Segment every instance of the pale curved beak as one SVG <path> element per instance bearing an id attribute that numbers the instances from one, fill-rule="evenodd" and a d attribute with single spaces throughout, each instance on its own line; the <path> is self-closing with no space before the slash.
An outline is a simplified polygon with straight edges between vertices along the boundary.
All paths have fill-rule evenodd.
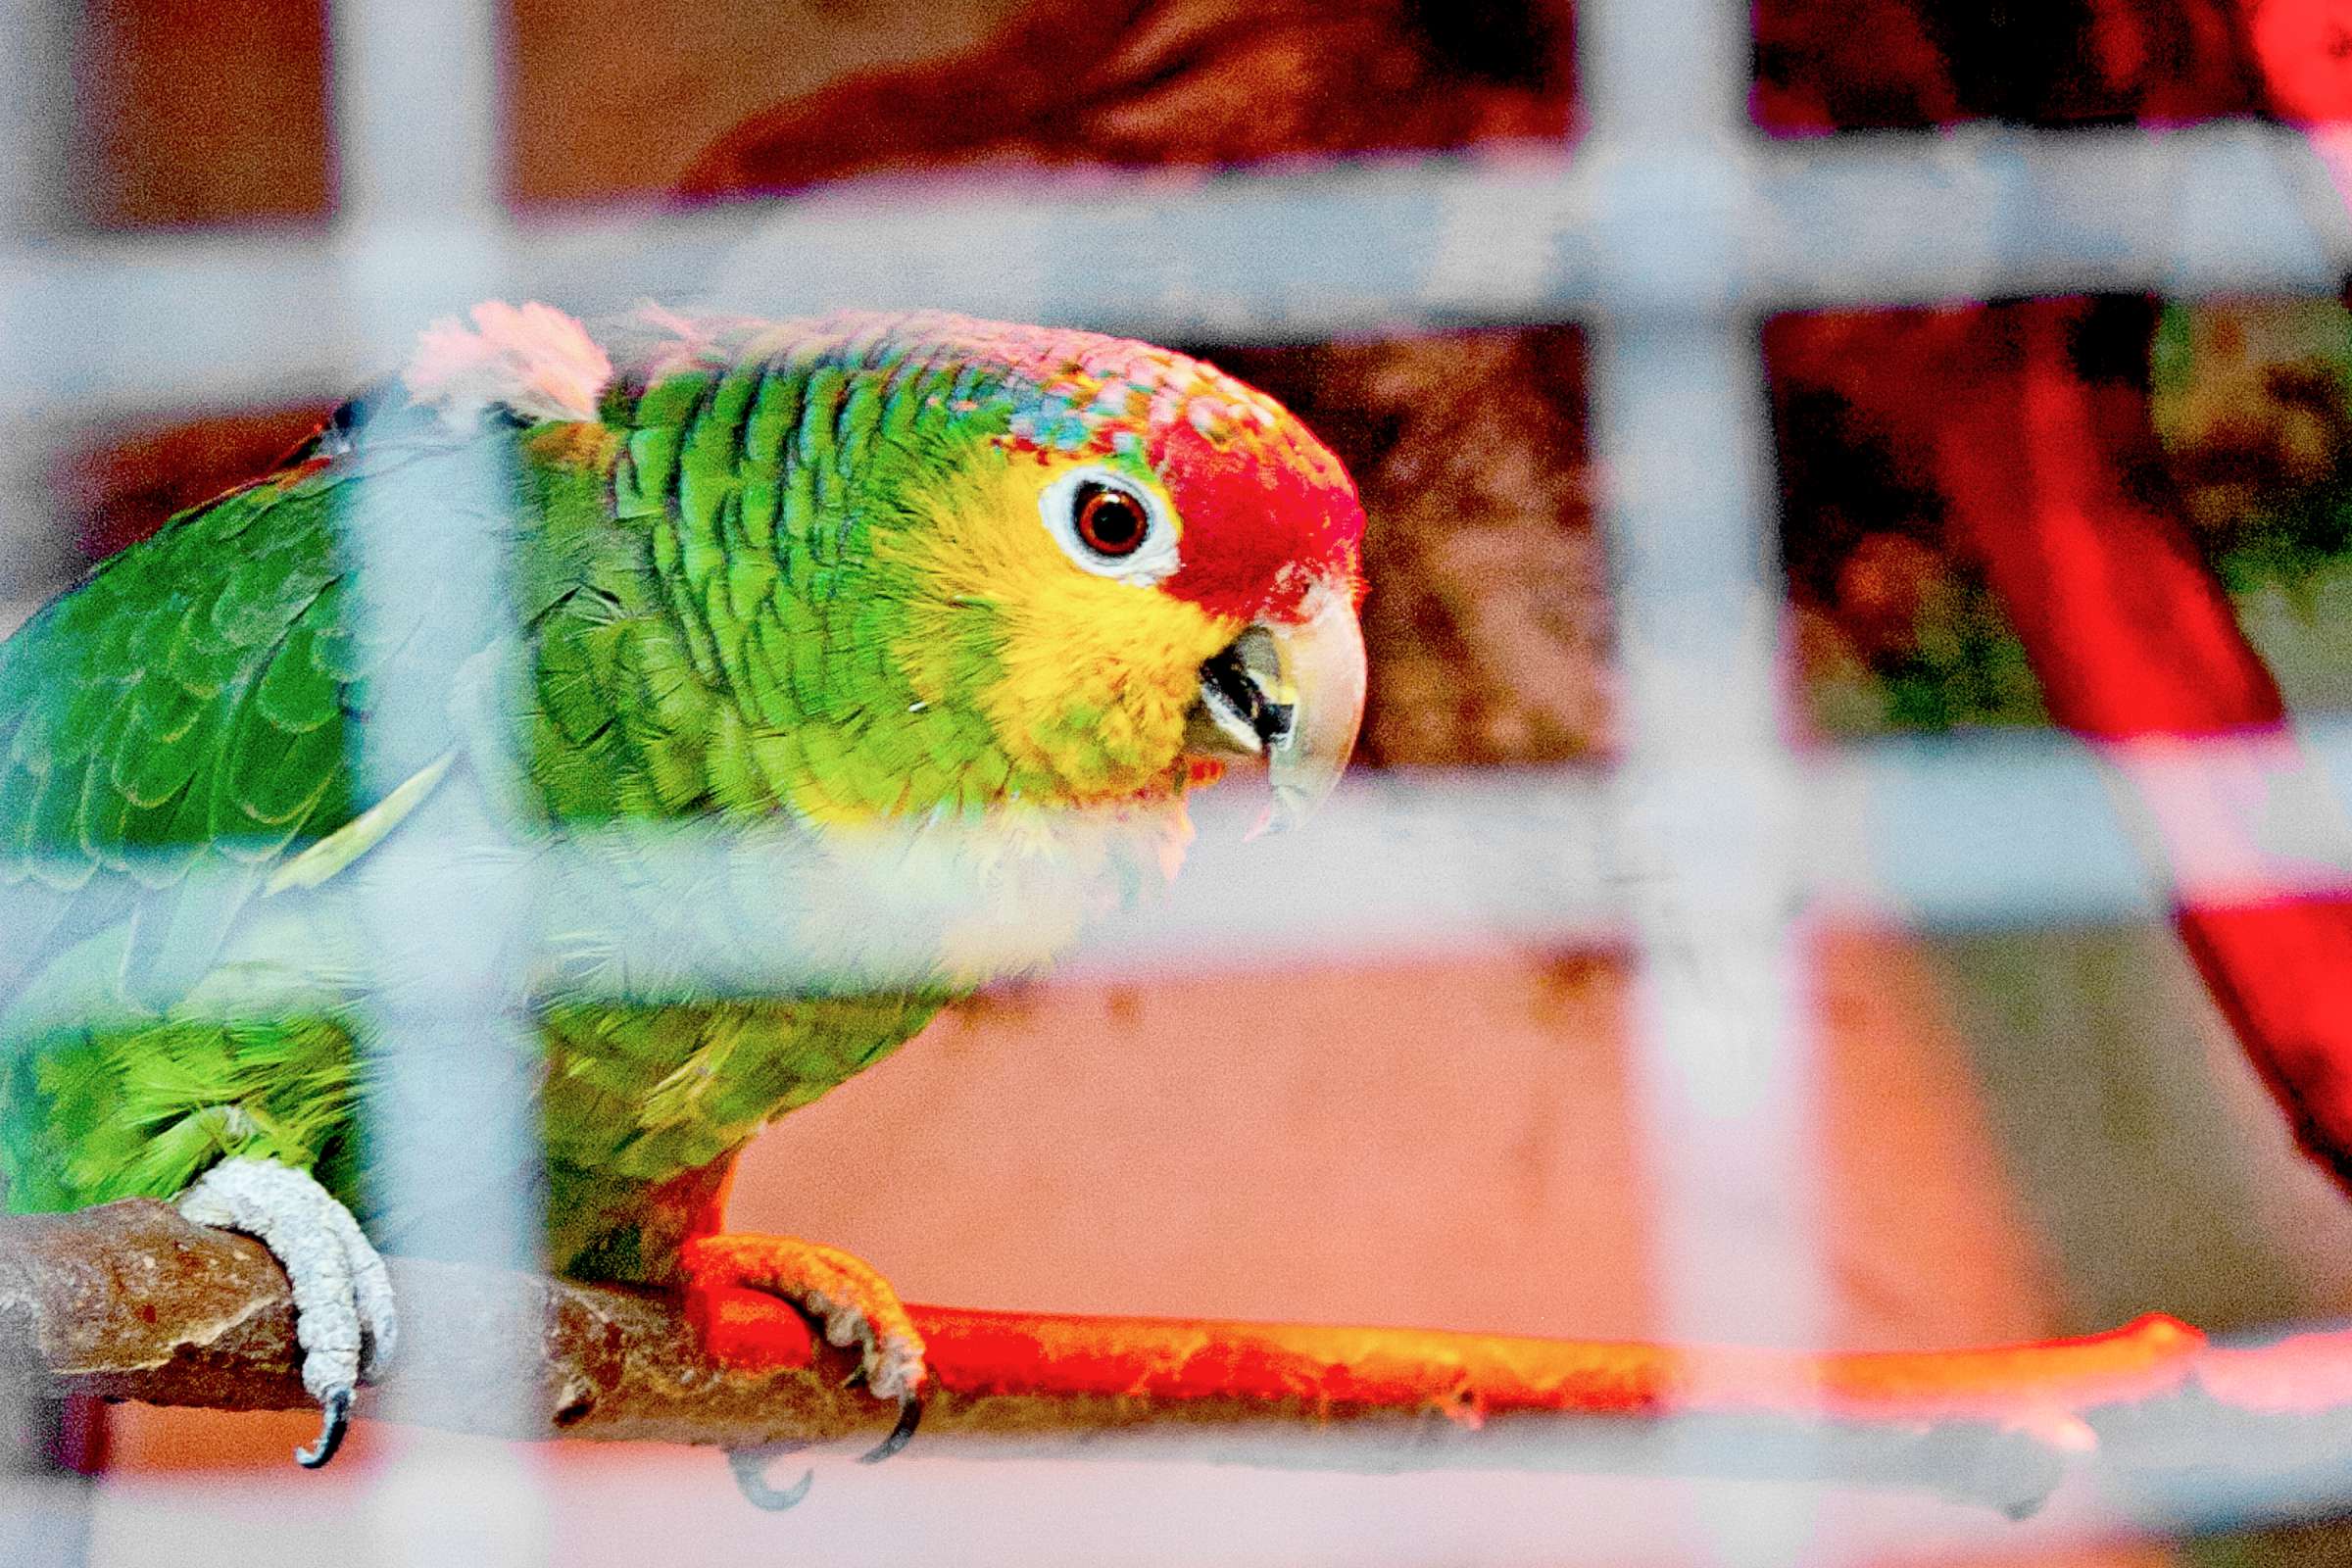
<path id="1" fill-rule="evenodd" d="M 1349 594 L 1326 585 L 1309 595 L 1306 618 L 1293 622 L 1261 621 L 1250 626 L 1229 647 L 1203 664 L 1194 739 L 1219 749 L 1267 756 L 1273 801 L 1250 836 L 1296 827 L 1313 813 L 1334 789 L 1349 758 L 1360 724 L 1366 690 L 1366 653 Z"/>

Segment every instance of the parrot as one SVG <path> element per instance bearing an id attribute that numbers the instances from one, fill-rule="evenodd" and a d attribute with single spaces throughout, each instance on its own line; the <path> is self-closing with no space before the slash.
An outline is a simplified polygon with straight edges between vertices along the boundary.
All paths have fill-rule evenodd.
<path id="1" fill-rule="evenodd" d="M 783 1299 L 858 1356 L 864 1384 L 912 1432 L 925 1376 L 921 1336 L 877 1270 L 820 1242 L 725 1230 L 727 1178 L 754 1134 L 894 1051 L 959 996 L 1045 967 L 1095 916 L 1173 875 L 1191 834 L 1185 799 L 1238 758 L 1263 760 L 1273 827 L 1300 820 L 1332 792 L 1365 704 L 1360 501 L 1340 461 L 1280 404 L 1202 361 L 1132 339 L 918 311 L 763 320 L 641 307 L 593 325 L 546 304 L 489 301 L 421 332 L 404 368 L 344 405 L 278 466 L 100 563 L 0 643 L 0 1146 L 9 1209 L 49 1212 L 140 1196 L 263 1242 L 290 1278 L 305 1389 L 322 1412 L 306 1467 L 333 1457 L 358 1385 L 378 1375 L 398 1343 L 399 1309 L 383 1258 L 404 1230 L 399 1196 L 371 1179 L 364 1120 L 377 1062 L 368 936 L 330 903 L 464 781 L 546 842 L 666 825 L 744 873 L 711 900 L 653 896 L 619 870 L 568 883 L 521 997 L 548 1267 L 562 1276 L 695 1294 L 747 1289 Z M 353 530 L 392 516 L 417 538 L 473 527 L 489 472 L 507 560 L 490 631 L 453 621 L 437 594 L 371 595 Z M 666 978 L 664 932 L 742 917 L 742 942 L 785 942 L 809 977 L 756 996 Z M 416 671 L 423 649 L 446 683 L 396 737 L 369 731 L 384 684 Z M 956 896 L 878 903 L 859 890 L 875 859 Z M 792 848 L 781 875 L 752 850 L 781 834 Z M 514 678 L 458 680 L 490 657 Z M 468 1105 L 430 1107 L 462 1129 Z"/>

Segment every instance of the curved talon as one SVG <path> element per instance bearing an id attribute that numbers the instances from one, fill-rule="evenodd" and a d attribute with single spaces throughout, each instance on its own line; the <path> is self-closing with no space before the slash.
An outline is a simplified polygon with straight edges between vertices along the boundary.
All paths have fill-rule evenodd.
<path id="1" fill-rule="evenodd" d="M 317 1470 L 333 1459 L 347 1433 L 357 1380 L 377 1375 L 393 1353 L 398 1334 L 397 1302 L 383 1260 L 349 1210 L 307 1170 L 267 1158 L 241 1156 L 222 1159 L 206 1170 L 175 1200 L 180 1214 L 193 1223 L 244 1233 L 258 1240 L 285 1272 L 292 1298 L 302 1385 L 322 1407 L 318 1440 L 294 1453 L 301 1466 Z"/>
<path id="2" fill-rule="evenodd" d="M 923 1412 L 923 1402 L 919 1394 L 910 1392 L 901 1396 L 898 1421 L 889 1435 L 873 1449 L 859 1457 L 858 1462 L 865 1464 L 879 1463 L 900 1452 L 915 1434 Z"/>
<path id="3" fill-rule="evenodd" d="M 349 1388 L 337 1388 L 329 1391 L 322 1402 L 322 1422 L 318 1439 L 309 1447 L 295 1449 L 295 1457 L 301 1466 L 311 1469 L 321 1468 L 336 1455 L 347 1432 L 353 1394 Z"/>
<path id="4" fill-rule="evenodd" d="M 726 1450 L 727 1462 L 741 1494 L 752 1505 L 764 1511 L 781 1512 L 796 1506 L 807 1496 L 813 1483 L 813 1469 L 808 1469 L 791 1488 L 775 1489 L 767 1479 L 764 1468 L 770 1459 L 799 1450 L 801 1444 L 786 1444 L 765 1446 Z"/>

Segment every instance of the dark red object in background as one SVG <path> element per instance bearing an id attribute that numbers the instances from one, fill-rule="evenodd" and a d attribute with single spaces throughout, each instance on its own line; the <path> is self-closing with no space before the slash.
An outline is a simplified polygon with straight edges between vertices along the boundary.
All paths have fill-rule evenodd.
<path id="1" fill-rule="evenodd" d="M 2075 366 L 2070 334 L 2085 314 L 2076 301 L 2004 306 L 1988 317 L 2006 351 L 1998 368 L 1937 378 L 1944 409 L 1934 432 L 1958 542 L 1982 563 L 2033 660 L 2053 718 L 2114 749 L 2160 831 L 2194 836 L 2172 846 L 2200 860 L 2261 861 L 2260 820 L 2250 812 L 2205 812 L 2183 823 L 2177 801 L 2132 770 L 2133 740 L 2208 736 L 2278 740 L 2285 751 L 2283 702 L 2178 514 L 2150 495 L 2156 438 L 2140 389 L 2087 380 Z M 2214 998 L 2287 1114 L 2301 1145 L 2352 1188 L 2352 902 L 2257 893 L 2181 906 L 2176 924 Z"/>
<path id="2" fill-rule="evenodd" d="M 1955 0 L 1761 0 L 1754 8 L 1758 69 L 1752 108 L 1760 127 L 1774 134 L 1924 127 L 1983 119 L 2047 125 L 2172 123 L 2262 112 L 2269 104 L 2238 0 L 2038 0 L 2027 5 L 1991 5 Z"/>
<path id="3" fill-rule="evenodd" d="M 1859 422 L 1877 429 L 1944 501 L 1948 542 L 1981 565 L 2024 644 L 2054 720 L 2090 739 L 2119 744 L 2158 737 L 2284 738 L 2281 697 L 2190 537 L 2178 497 L 2164 478 L 2144 377 L 2152 311 L 2056 300 L 1921 315 L 1797 318 L 1775 323 L 1775 373 L 1835 385 Z M 2268 111 L 2304 121 L 2352 113 L 2352 5 L 2345 0 L 2269 0 L 2252 29 L 2241 7 L 2219 0 L 2068 0 L 2040 8 L 1892 7 L 1868 60 L 1844 60 L 1830 6 L 1780 4 L 1759 7 L 1760 60 L 1789 74 L 1758 84 L 1758 115 L 1772 130 L 1819 130 L 1840 109 L 1866 120 L 1898 104 L 1898 124 L 1985 117 L 2052 122 L 2177 121 Z M 2272 891 L 2180 906 L 2176 925 L 2210 991 L 2307 1151 L 2352 1188 L 2352 903 Z M 2208 842 L 2184 844 L 2174 802 L 2148 798 L 2141 805 L 2200 858 L 2259 862 L 2258 822 L 2206 812 L 2193 829 Z"/>
<path id="4" fill-rule="evenodd" d="M 1444 149 L 1566 135 L 1574 108 L 1572 13 L 1565 5 L 1507 0 L 1357 0 L 1351 4 L 1282 3 L 1238 7 L 1179 0 L 1041 0 L 975 50 L 903 71 L 863 75 L 746 119 L 703 153 L 680 182 L 683 193 L 699 197 L 770 194 L 859 173 L 974 165 L 1197 167 L 1241 164 L 1278 157 Z"/>

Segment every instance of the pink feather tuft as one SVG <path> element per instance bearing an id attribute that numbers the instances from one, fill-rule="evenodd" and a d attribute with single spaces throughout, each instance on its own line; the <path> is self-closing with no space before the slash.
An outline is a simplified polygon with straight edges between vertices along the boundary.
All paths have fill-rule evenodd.
<path id="1" fill-rule="evenodd" d="M 577 319 L 536 301 L 517 308 L 498 300 L 474 306 L 469 328 L 453 318 L 440 318 L 424 331 L 403 376 L 416 404 L 437 408 L 450 424 L 468 428 L 489 406 L 503 407 L 528 419 L 586 420 L 596 418 L 598 399 L 612 373 L 609 358 Z"/>

